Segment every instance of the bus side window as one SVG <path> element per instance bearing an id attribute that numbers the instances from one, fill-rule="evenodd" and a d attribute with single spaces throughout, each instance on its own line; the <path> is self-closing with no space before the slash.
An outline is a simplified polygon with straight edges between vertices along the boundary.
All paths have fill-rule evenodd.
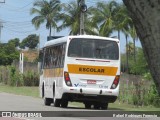
<path id="1" fill-rule="evenodd" d="M 61 63 L 61 67 L 64 67 L 64 60 L 65 56 L 66 44 L 63 44 L 62 47 L 62 52 Z"/>
<path id="2" fill-rule="evenodd" d="M 43 68 L 43 62 L 44 50 L 42 49 L 40 50 L 39 51 L 38 64 L 38 68 L 39 72 L 41 72 Z"/>
<path id="3" fill-rule="evenodd" d="M 60 44 L 62 45 L 53 46 L 49 48 L 44 48 L 43 57 L 43 68 L 45 69 L 56 68 L 63 67 L 64 65 L 65 50 L 66 44 Z"/>
<path id="4" fill-rule="evenodd" d="M 46 68 L 46 48 L 44 48 L 43 61 L 43 68 Z"/>
<path id="5" fill-rule="evenodd" d="M 44 57 L 44 67 L 45 69 L 49 68 L 49 64 L 51 62 L 49 61 L 50 59 L 49 48 L 45 48 Z"/>

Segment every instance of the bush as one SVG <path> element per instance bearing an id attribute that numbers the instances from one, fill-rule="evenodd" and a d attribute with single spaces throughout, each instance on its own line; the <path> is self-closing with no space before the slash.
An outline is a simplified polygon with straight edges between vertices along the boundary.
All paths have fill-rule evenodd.
<path id="1" fill-rule="evenodd" d="M 12 86 L 38 86 L 39 84 L 39 74 L 37 72 L 31 71 L 26 72 L 23 74 L 20 73 L 19 70 L 18 70 L 13 66 L 1 66 L 0 69 L 0 83 L 1 83 Z"/>
<path id="2" fill-rule="evenodd" d="M 14 86 L 23 86 L 23 75 L 18 72 L 15 67 L 11 66 L 12 67 L 9 67 L 10 72 L 9 79 L 9 85 Z"/>
<path id="3" fill-rule="evenodd" d="M 134 88 L 135 90 L 132 97 L 133 103 L 134 105 L 138 106 L 142 106 L 143 104 L 143 90 L 144 90 L 142 86 L 144 86 L 144 82 L 142 81 L 138 81 L 135 85 L 134 83 Z"/>
<path id="4" fill-rule="evenodd" d="M 160 107 L 160 98 L 158 94 L 158 92 L 156 88 L 155 84 L 152 84 L 150 88 L 149 89 L 145 88 L 142 88 L 143 84 L 141 82 L 137 84 L 135 84 L 135 92 L 132 97 L 133 103 L 134 105 L 139 106 L 146 105 L 144 106 L 152 105 L 156 107 Z"/>
<path id="5" fill-rule="evenodd" d="M 156 88 L 155 84 L 153 84 L 150 89 L 149 93 L 148 94 L 148 98 L 149 104 L 151 104 L 157 107 L 160 107 L 160 98 L 158 94 L 158 92 Z M 158 103 L 158 101 L 159 101 L 159 102 Z"/>
<path id="6" fill-rule="evenodd" d="M 24 86 L 38 86 L 39 84 L 39 74 L 35 72 L 31 71 L 26 72 L 23 76 L 24 84 Z"/>

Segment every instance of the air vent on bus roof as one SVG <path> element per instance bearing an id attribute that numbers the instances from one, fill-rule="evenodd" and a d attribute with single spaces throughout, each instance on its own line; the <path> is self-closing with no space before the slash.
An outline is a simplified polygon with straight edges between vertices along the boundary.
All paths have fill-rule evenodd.
<path id="1" fill-rule="evenodd" d="M 47 42 L 48 41 L 56 39 L 63 37 L 65 36 L 48 36 L 47 38 Z"/>

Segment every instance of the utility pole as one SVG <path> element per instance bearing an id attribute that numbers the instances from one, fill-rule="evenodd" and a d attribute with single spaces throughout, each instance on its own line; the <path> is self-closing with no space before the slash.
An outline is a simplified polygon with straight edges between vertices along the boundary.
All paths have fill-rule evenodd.
<path id="1" fill-rule="evenodd" d="M 78 5 L 80 8 L 80 35 L 83 35 L 84 33 L 84 14 L 87 10 L 87 7 L 85 3 L 85 0 L 78 0 Z"/>
<path id="2" fill-rule="evenodd" d="M 0 44 L 1 42 L 1 30 L 3 27 L 2 23 L 0 21 Z"/>
<path id="3" fill-rule="evenodd" d="M 0 21 L 0 44 L 1 42 L 1 30 L 3 27 L 2 23 Z M 0 2 L 1 3 L 5 3 L 5 0 L 1 1 Z"/>

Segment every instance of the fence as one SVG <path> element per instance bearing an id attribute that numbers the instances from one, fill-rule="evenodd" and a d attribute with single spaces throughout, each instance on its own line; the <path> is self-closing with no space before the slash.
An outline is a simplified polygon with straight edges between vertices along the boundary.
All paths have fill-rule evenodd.
<path id="1" fill-rule="evenodd" d="M 39 84 L 39 80 L 38 67 L 38 63 L 34 63 L 24 62 L 24 71 L 23 75 L 19 73 L 19 63 L 15 61 L 14 61 L 11 68 L 11 66 L 0 66 L 0 83 L 2 83 L 15 86 L 15 85 L 18 86 L 23 86 L 21 85 L 30 86 L 38 86 Z"/>
<path id="2" fill-rule="evenodd" d="M 0 83 L 8 84 L 9 77 L 10 75 L 10 70 L 9 72 L 8 67 L 2 66 L 0 68 Z"/>
<path id="3" fill-rule="evenodd" d="M 28 62 L 24 62 L 23 67 L 24 67 L 23 70 L 25 74 L 27 72 L 30 71 L 38 72 L 38 63 Z M 19 70 L 19 61 L 15 61 L 11 64 L 16 67 L 17 70 Z"/>
<path id="4" fill-rule="evenodd" d="M 153 87 L 153 81 L 145 80 L 142 76 L 126 74 L 122 74 L 121 76 L 120 83 L 120 90 L 118 99 L 120 103 L 121 102 L 131 104 L 133 104 L 137 106 L 151 105 L 149 104 L 154 103 L 159 102 L 160 104 L 160 98 L 159 98 L 157 93 L 156 95 L 156 89 L 154 85 Z"/>

